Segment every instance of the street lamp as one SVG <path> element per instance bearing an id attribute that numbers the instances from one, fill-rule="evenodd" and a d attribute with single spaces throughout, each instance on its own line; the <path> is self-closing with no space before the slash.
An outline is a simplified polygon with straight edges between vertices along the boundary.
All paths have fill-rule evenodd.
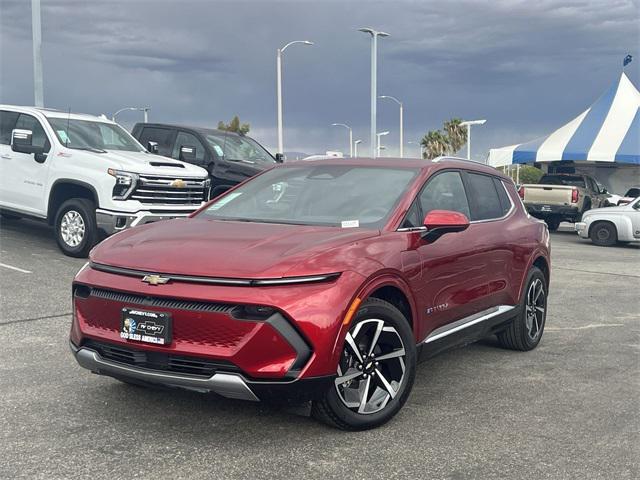
<path id="1" fill-rule="evenodd" d="M 379 157 L 380 155 L 380 151 L 381 151 L 383 147 L 381 145 L 381 137 L 387 135 L 391 132 L 387 131 L 383 131 L 385 132 L 380 132 L 375 135 L 376 137 L 376 156 Z"/>
<path id="2" fill-rule="evenodd" d="M 376 118 L 377 112 L 377 41 L 378 37 L 386 37 L 390 34 L 379 31 L 366 27 L 368 28 L 360 28 L 359 31 L 371 34 L 371 115 L 370 138 L 370 144 L 372 154 L 375 158 L 376 146 L 375 140 L 377 127 L 377 120 Z"/>
<path id="3" fill-rule="evenodd" d="M 124 111 L 142 111 L 144 114 L 144 123 L 148 123 L 148 112 L 150 109 L 150 107 L 125 107 L 115 112 L 112 117 L 112 121 L 116 122 L 116 116 L 120 113 Z"/>
<path id="4" fill-rule="evenodd" d="M 487 122 L 485 118 L 480 120 L 468 121 L 464 121 L 459 124 L 467 127 L 467 159 L 470 160 L 471 158 L 471 125 L 482 125 Z"/>
<path id="5" fill-rule="evenodd" d="M 419 142 L 409 141 L 406 143 L 409 145 L 417 145 L 419 149 L 419 158 L 422 158 L 422 146 Z"/>
<path id="6" fill-rule="evenodd" d="M 353 141 L 352 128 L 347 125 L 343 123 L 333 123 L 330 125 L 334 126 L 338 126 L 345 127 L 349 132 L 349 153 L 350 157 L 353 157 Z"/>
<path id="7" fill-rule="evenodd" d="M 354 142 L 354 157 L 357 158 L 358 156 L 358 144 L 362 143 L 362 141 L 363 140 L 359 139 Z"/>
<path id="8" fill-rule="evenodd" d="M 284 47 L 277 49 L 277 123 L 278 147 L 278 153 L 284 154 L 283 137 L 283 124 L 282 101 L 282 56 L 285 50 L 290 46 L 296 44 L 313 45 L 313 42 L 305 40 L 303 41 L 300 40 L 287 43 Z"/>
<path id="9" fill-rule="evenodd" d="M 402 159 L 404 151 L 403 122 L 403 103 L 396 98 L 392 96 L 382 95 L 377 98 L 384 99 L 389 99 L 395 102 L 399 105 L 400 119 L 400 123 L 399 127 L 400 127 L 399 133 L 400 137 L 400 156 Z"/>

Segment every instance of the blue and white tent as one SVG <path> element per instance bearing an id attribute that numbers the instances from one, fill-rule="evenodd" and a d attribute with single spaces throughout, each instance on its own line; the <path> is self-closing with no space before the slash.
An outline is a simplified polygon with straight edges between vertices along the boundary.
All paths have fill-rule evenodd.
<path id="1" fill-rule="evenodd" d="M 512 164 L 530 164 L 536 162 L 572 161 L 581 162 L 603 162 L 640 165 L 640 93 L 623 72 L 618 81 L 602 94 L 594 104 L 574 119 L 549 135 L 526 143 L 490 150 L 488 163 L 496 167 Z"/>

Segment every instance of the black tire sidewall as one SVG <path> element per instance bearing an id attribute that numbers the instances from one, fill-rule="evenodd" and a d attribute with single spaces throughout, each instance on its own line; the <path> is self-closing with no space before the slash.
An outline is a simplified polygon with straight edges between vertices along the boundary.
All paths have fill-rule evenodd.
<path id="1" fill-rule="evenodd" d="M 363 301 L 349 328 L 366 319 L 379 318 L 396 328 L 401 337 L 404 344 L 406 354 L 405 359 L 405 377 L 400 390 L 395 398 L 390 400 L 382 411 L 365 415 L 354 412 L 345 406 L 340 399 L 333 384 L 327 393 L 326 400 L 333 413 L 343 422 L 349 425 L 350 429 L 361 430 L 375 427 L 384 424 L 389 420 L 402 408 L 410 393 L 414 383 L 416 368 L 416 348 L 412 330 L 407 320 L 395 307 L 385 302 Z"/>
<path id="2" fill-rule="evenodd" d="M 91 249 L 95 244 L 98 238 L 96 221 L 95 216 L 95 207 L 92 201 L 85 199 L 70 199 L 61 204 L 56 214 L 54 226 L 56 238 L 59 247 L 66 255 L 74 257 L 86 257 Z M 76 247 L 72 247 L 66 244 L 62 238 L 60 228 L 61 222 L 64 215 L 71 210 L 77 211 L 81 216 L 85 225 L 85 234 L 81 243 Z"/>
<path id="3" fill-rule="evenodd" d="M 590 233 L 590 237 L 593 243 L 599 246 L 610 246 L 614 245 L 617 241 L 617 232 L 615 228 L 612 224 L 604 222 L 599 222 L 592 226 Z M 610 233 L 608 240 L 604 241 L 598 239 L 597 232 L 601 229 L 605 229 Z"/>

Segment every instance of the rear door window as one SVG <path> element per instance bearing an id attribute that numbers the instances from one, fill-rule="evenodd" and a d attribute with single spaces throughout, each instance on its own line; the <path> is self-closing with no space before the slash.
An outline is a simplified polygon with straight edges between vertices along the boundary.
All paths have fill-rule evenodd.
<path id="1" fill-rule="evenodd" d="M 143 127 L 139 141 L 147 149 L 149 140 L 158 144 L 158 154 L 169 157 L 171 156 L 174 144 L 173 141 L 176 135 L 176 131 L 171 129 L 152 127 Z"/>
<path id="2" fill-rule="evenodd" d="M 503 208 L 492 176 L 467 172 L 466 175 L 466 184 L 469 201 L 471 208 L 471 220 L 474 221 L 496 219 L 504 216 Z"/>

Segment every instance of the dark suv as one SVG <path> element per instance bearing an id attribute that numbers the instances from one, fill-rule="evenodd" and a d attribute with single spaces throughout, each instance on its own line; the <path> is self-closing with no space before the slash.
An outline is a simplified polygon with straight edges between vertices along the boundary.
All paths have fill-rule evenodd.
<path id="1" fill-rule="evenodd" d="M 134 126 L 132 133 L 135 138 L 151 152 L 197 165 L 206 168 L 212 181 L 211 194 L 212 198 L 250 177 L 274 165 L 277 161 L 268 151 L 252 138 L 234 133 L 215 129 L 155 123 L 139 123 Z"/>

